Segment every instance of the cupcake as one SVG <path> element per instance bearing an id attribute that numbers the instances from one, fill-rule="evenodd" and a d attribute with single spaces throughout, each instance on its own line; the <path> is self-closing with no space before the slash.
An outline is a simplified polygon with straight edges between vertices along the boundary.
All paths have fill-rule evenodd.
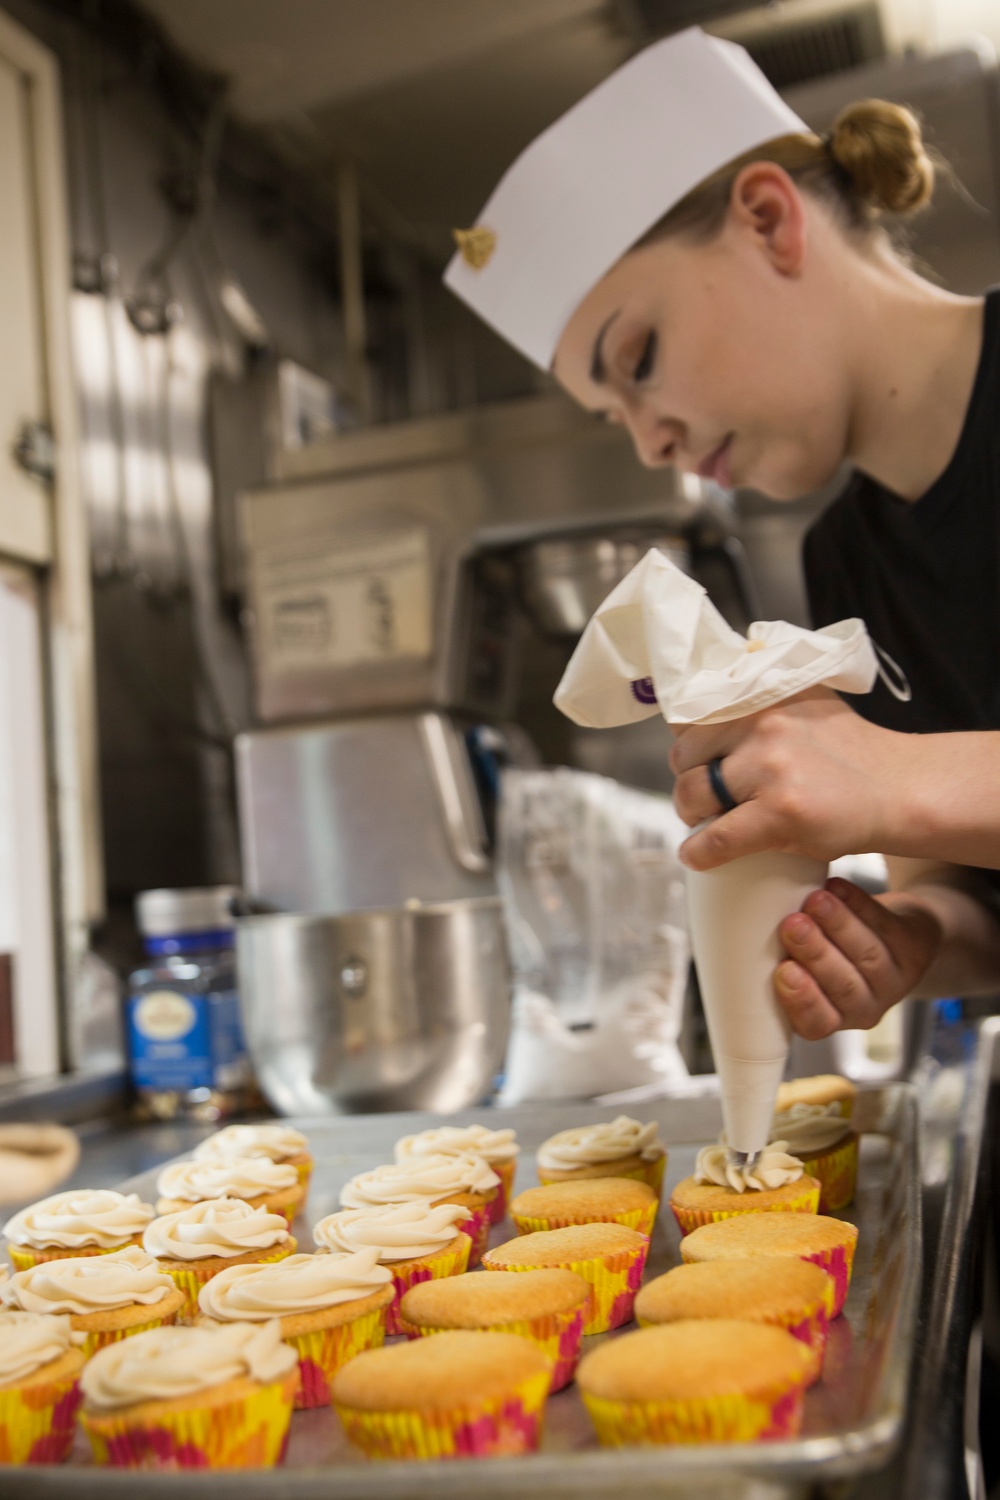
<path id="1" fill-rule="evenodd" d="M 230 1160 L 242 1158 L 263 1158 L 295 1167 L 301 1186 L 307 1191 L 314 1164 L 306 1136 L 283 1122 L 230 1125 L 202 1141 L 192 1154 L 196 1160 Z"/>
<path id="2" fill-rule="evenodd" d="M 198 1303 L 203 1316 L 219 1322 L 261 1322 L 279 1318 L 282 1339 L 297 1351 L 299 1376 L 294 1405 L 301 1409 L 329 1405 L 330 1381 L 339 1368 L 362 1351 L 381 1346 L 385 1335 L 385 1313 L 394 1298 L 391 1273 L 379 1264 L 377 1251 L 372 1249 L 345 1256 L 299 1254 L 270 1266 L 240 1265 L 223 1270 L 202 1287 Z"/>
<path id="3" fill-rule="evenodd" d="M 523 1234 L 594 1222 L 607 1222 L 625 1225 L 648 1236 L 652 1233 L 658 1209 L 658 1200 L 655 1191 L 645 1183 L 625 1178 L 602 1177 L 575 1180 L 527 1189 L 511 1202 L 510 1213 L 519 1234 Z"/>
<path id="4" fill-rule="evenodd" d="M 537 1449 L 552 1372 L 551 1362 L 531 1341 L 511 1334 L 460 1330 L 361 1354 L 338 1372 L 333 1383 L 332 1402 L 350 1441 L 369 1457 L 427 1459 L 507 1456 Z"/>
<path id="5" fill-rule="evenodd" d="M 825 1074 L 791 1080 L 779 1086 L 775 1108 L 778 1113 L 783 1112 L 798 1104 L 833 1106 L 846 1118 L 851 1117 L 858 1088 L 852 1081 L 839 1075 Z"/>
<path id="6" fill-rule="evenodd" d="M 561 1389 L 571 1381 L 579 1356 L 583 1329 L 592 1289 L 577 1273 L 561 1269 L 538 1269 L 514 1275 L 484 1275 L 472 1273 L 442 1281 L 425 1282 L 410 1289 L 403 1298 L 400 1317 L 401 1331 L 413 1338 L 457 1330 L 493 1331 L 519 1335 L 533 1341 L 552 1362 L 551 1392 Z"/>
<path id="7" fill-rule="evenodd" d="M 583 1331 L 587 1334 L 603 1332 L 631 1321 L 635 1296 L 639 1287 L 649 1247 L 649 1237 L 627 1227 L 609 1223 L 592 1223 L 525 1235 L 489 1250 L 483 1257 L 484 1269 L 493 1272 L 559 1268 L 572 1271 L 591 1284 L 591 1301 Z"/>
<path id="8" fill-rule="evenodd" d="M 359 1209 L 416 1201 L 437 1205 L 444 1202 L 469 1208 L 471 1217 L 461 1222 L 458 1228 L 472 1240 L 469 1266 L 478 1265 L 488 1240 L 491 1207 L 499 1189 L 499 1178 L 482 1157 L 470 1152 L 450 1155 L 414 1156 L 402 1162 L 383 1165 L 350 1180 L 341 1191 L 340 1201 L 342 1208 Z"/>
<path id="9" fill-rule="evenodd" d="M 4 1227 L 8 1251 L 15 1270 L 20 1271 L 44 1261 L 79 1256 L 94 1256 L 118 1250 L 130 1244 L 140 1244 L 144 1230 L 154 1215 L 153 1206 L 142 1202 L 137 1194 L 124 1195 L 115 1191 L 78 1189 L 55 1194 L 31 1205 L 13 1216 Z"/>
<path id="10" fill-rule="evenodd" d="M 726 1144 L 714 1144 L 699 1151 L 693 1176 L 681 1180 L 673 1190 L 669 1202 L 682 1234 L 686 1235 L 699 1226 L 733 1216 L 775 1211 L 815 1214 L 819 1208 L 819 1182 L 805 1175 L 802 1163 L 787 1152 L 783 1141 L 776 1141 L 767 1147 L 752 1168 L 735 1166 L 730 1160 Z"/>
<path id="11" fill-rule="evenodd" d="M 820 1183 L 819 1213 L 833 1213 L 846 1207 L 854 1198 L 858 1168 L 859 1138 L 835 1101 L 828 1104 L 794 1104 L 788 1109 L 775 1114 L 772 1125 L 772 1139 L 783 1141 L 788 1151 L 802 1161 L 804 1172 Z"/>
<path id="12" fill-rule="evenodd" d="M 297 1378 L 296 1352 L 281 1340 L 278 1320 L 262 1324 L 239 1323 L 208 1328 L 172 1327 L 157 1329 L 103 1349 L 87 1364 L 80 1382 L 84 1398 L 81 1420 L 97 1463 L 137 1469 L 202 1469 L 271 1467 L 284 1457 Z"/>
<path id="13" fill-rule="evenodd" d="M 184 1303 L 184 1296 L 141 1247 L 133 1246 L 97 1257 L 73 1257 L 59 1261 L 49 1261 L 15 1274 L 0 1289 L 0 1300 L 5 1308 L 39 1314 L 68 1314 L 73 1332 L 83 1335 L 83 1353 L 88 1358 L 108 1344 L 174 1322 Z"/>
<path id="14" fill-rule="evenodd" d="M 401 1298 L 412 1285 L 435 1279 L 460 1275 L 466 1271 L 472 1246 L 471 1237 L 461 1232 L 462 1224 L 473 1216 L 470 1210 L 458 1204 L 444 1203 L 433 1206 L 420 1200 L 364 1209 L 345 1210 L 325 1217 L 315 1225 L 313 1233 L 318 1252 L 343 1255 L 374 1247 L 378 1252 L 379 1263 L 387 1267 L 393 1278 L 394 1298 L 386 1313 L 386 1333 L 399 1334 L 398 1314 Z"/>
<path id="15" fill-rule="evenodd" d="M 504 1219 L 511 1196 L 520 1148 L 517 1144 L 515 1131 L 511 1128 L 492 1130 L 482 1125 L 474 1124 L 465 1127 L 449 1126 L 433 1128 L 417 1134 L 403 1137 L 397 1141 L 394 1152 L 396 1162 L 403 1162 L 413 1157 L 440 1154 L 450 1155 L 471 1152 L 482 1156 L 500 1179 L 497 1195 L 490 1205 L 490 1222 L 497 1225 Z"/>
<path id="16" fill-rule="evenodd" d="M 157 1212 L 162 1215 L 179 1211 L 194 1203 L 225 1198 L 240 1199 L 254 1208 L 263 1208 L 272 1213 L 280 1214 L 291 1224 L 305 1197 L 296 1168 L 286 1163 L 276 1163 L 265 1157 L 227 1158 L 175 1162 L 164 1168 L 157 1181 Z"/>
<path id="17" fill-rule="evenodd" d="M 814 1354 L 812 1380 L 820 1377 L 834 1295 L 833 1279 L 815 1264 L 778 1257 L 683 1264 L 645 1284 L 636 1295 L 635 1315 L 640 1327 L 694 1320 L 724 1319 L 764 1323 L 779 1327 L 802 1341 Z"/>
<path id="18" fill-rule="evenodd" d="M 160 1270 L 168 1275 L 185 1297 L 182 1317 L 197 1316 L 199 1292 L 206 1281 L 229 1266 L 236 1264 L 257 1264 L 277 1261 L 294 1254 L 298 1243 L 289 1233 L 285 1217 L 264 1208 L 254 1208 L 242 1200 L 223 1198 L 193 1204 L 155 1219 L 145 1232 L 142 1245 L 149 1254 L 156 1257 Z"/>
<path id="19" fill-rule="evenodd" d="M 631 1178 L 647 1183 L 660 1196 L 668 1154 L 657 1139 L 658 1128 L 655 1122 L 642 1123 L 625 1116 L 619 1116 L 614 1121 L 574 1128 L 560 1132 L 545 1141 L 538 1151 L 536 1161 L 539 1180 L 543 1185 L 565 1181 L 609 1176 Z"/>
<path id="20" fill-rule="evenodd" d="M 853 1224 L 826 1216 L 797 1214 L 758 1214 L 731 1218 L 696 1229 L 681 1242 L 681 1256 L 686 1263 L 720 1260 L 781 1256 L 814 1262 L 834 1279 L 834 1290 L 831 1317 L 837 1317 L 842 1310 L 849 1285 L 859 1230 Z"/>
<path id="21" fill-rule="evenodd" d="M 78 1347 L 68 1317 L 8 1310 L 0 1319 L 0 1464 L 61 1463 L 69 1456 L 75 1435 L 77 1411 L 81 1400 L 79 1379 L 86 1357 Z"/>
<path id="22" fill-rule="evenodd" d="M 812 1372 L 814 1356 L 804 1344 L 779 1328 L 760 1323 L 720 1319 L 709 1321 L 687 1321 L 643 1329 L 599 1346 L 582 1360 L 576 1380 L 602 1446 L 746 1442 L 794 1437 L 801 1428 L 804 1392 Z"/>

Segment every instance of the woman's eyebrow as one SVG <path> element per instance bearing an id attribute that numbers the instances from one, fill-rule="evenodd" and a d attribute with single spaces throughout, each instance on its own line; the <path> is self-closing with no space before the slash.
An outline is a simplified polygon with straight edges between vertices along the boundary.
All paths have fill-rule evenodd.
<path id="1" fill-rule="evenodd" d="M 590 380 L 596 384 L 604 384 L 606 380 L 606 373 L 603 354 L 603 341 L 607 330 L 619 315 L 620 309 L 610 315 L 599 330 L 594 343 L 590 369 Z"/>

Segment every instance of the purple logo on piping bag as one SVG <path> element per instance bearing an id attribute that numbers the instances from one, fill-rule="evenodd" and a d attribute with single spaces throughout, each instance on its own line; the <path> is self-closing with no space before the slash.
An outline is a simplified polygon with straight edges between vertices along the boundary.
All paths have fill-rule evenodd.
<path id="1" fill-rule="evenodd" d="M 630 685 L 632 694 L 639 703 L 645 705 L 653 705 L 657 703 L 653 680 L 649 677 L 632 681 Z"/>

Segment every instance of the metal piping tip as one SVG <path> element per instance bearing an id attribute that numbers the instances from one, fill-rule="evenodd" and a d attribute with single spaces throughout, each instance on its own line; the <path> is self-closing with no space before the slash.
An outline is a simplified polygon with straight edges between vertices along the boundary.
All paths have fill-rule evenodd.
<path id="1" fill-rule="evenodd" d="M 758 1151 L 747 1153 L 728 1148 L 728 1161 L 730 1165 L 740 1170 L 752 1170 L 758 1165 L 762 1152 Z"/>

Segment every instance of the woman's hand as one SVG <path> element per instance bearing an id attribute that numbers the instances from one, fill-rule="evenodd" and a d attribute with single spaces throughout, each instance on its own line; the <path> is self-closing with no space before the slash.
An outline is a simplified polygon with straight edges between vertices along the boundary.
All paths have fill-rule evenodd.
<path id="1" fill-rule="evenodd" d="M 835 878 L 807 898 L 801 911 L 783 920 L 778 933 L 788 957 L 775 971 L 775 992 L 796 1033 L 815 1041 L 843 1028 L 871 1029 L 891 1006 L 911 993 L 940 952 L 943 934 L 941 921 L 920 897 L 899 893 L 876 899 L 846 880 Z"/>

